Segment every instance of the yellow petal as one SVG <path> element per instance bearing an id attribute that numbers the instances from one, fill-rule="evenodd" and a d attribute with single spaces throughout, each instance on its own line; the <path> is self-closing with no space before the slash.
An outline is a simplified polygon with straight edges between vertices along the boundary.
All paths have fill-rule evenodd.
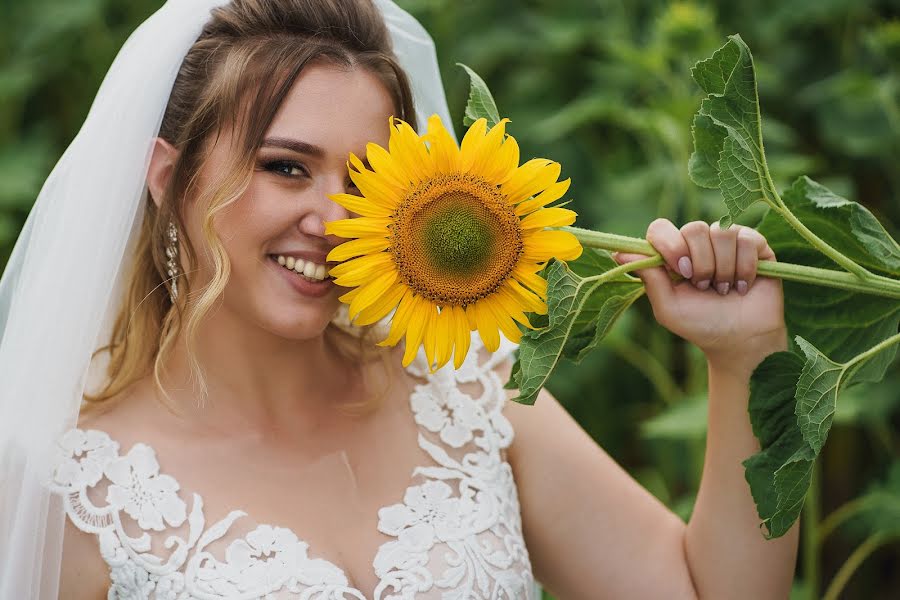
<path id="1" fill-rule="evenodd" d="M 330 275 L 334 277 L 334 284 L 345 287 L 354 287 L 366 282 L 381 274 L 386 269 L 396 270 L 390 253 L 381 253 L 362 256 L 335 266 L 330 269 Z"/>
<path id="2" fill-rule="evenodd" d="M 567 179 L 553 184 L 547 188 L 537 196 L 535 198 L 521 202 L 515 208 L 515 214 L 518 216 L 523 216 L 547 205 L 561 198 L 568 190 L 571 179 Z"/>
<path id="3" fill-rule="evenodd" d="M 416 184 L 429 177 L 433 172 L 433 161 L 430 157 L 422 140 L 408 124 L 400 120 L 395 119 L 395 123 L 392 127 L 389 143 L 389 150 L 392 157 L 398 165 L 409 176 L 411 184 Z"/>
<path id="4" fill-rule="evenodd" d="M 534 328 L 525 314 L 523 310 L 523 305 L 520 301 L 518 296 L 508 289 L 508 285 L 505 285 L 495 292 L 496 301 L 501 307 L 504 313 L 508 314 L 514 320 L 524 325 L 530 329 Z"/>
<path id="5" fill-rule="evenodd" d="M 453 324 L 455 336 L 454 363 L 454 368 L 459 369 L 462 365 L 469 348 L 471 339 L 471 330 L 465 310 L 462 307 L 453 305 L 451 309 L 453 312 Z"/>
<path id="6" fill-rule="evenodd" d="M 443 367 L 450 358 L 452 354 L 454 342 L 454 334 L 453 330 L 454 322 L 454 314 L 450 306 L 444 306 L 437 315 L 435 324 L 436 340 L 436 348 L 437 369 Z"/>
<path id="7" fill-rule="evenodd" d="M 377 198 L 365 198 L 348 194 L 339 193 L 341 194 L 332 194 L 328 196 L 331 200 L 350 211 L 366 217 L 387 217 L 393 212 L 393 208 L 389 206 L 381 200 Z"/>
<path id="8" fill-rule="evenodd" d="M 474 313 L 478 330 L 482 340 L 485 346 L 489 352 L 495 352 L 499 347 L 500 340 L 499 336 L 498 325 L 490 309 L 486 304 L 486 299 L 483 299 L 474 304 Z"/>
<path id="9" fill-rule="evenodd" d="M 370 281 L 362 285 L 358 288 L 360 292 L 357 296 L 353 298 L 348 309 L 348 314 L 351 322 L 361 310 L 369 306 L 384 295 L 397 279 L 398 275 L 397 270 L 391 269 L 380 274 Z"/>
<path id="10" fill-rule="evenodd" d="M 388 227 L 392 222 L 392 218 L 370 217 L 355 217 L 357 218 L 343 219 L 331 221 L 325 223 L 325 234 L 335 235 L 339 237 L 348 238 L 379 237 L 386 237 L 389 232 Z"/>
<path id="11" fill-rule="evenodd" d="M 532 274 L 534 278 L 544 282 L 544 296 L 539 296 L 534 292 L 526 288 L 513 278 L 508 279 L 504 284 L 504 288 L 511 297 L 514 298 L 518 306 L 529 312 L 534 312 L 538 314 L 546 314 L 547 308 L 544 298 L 546 297 L 546 281 L 537 274 Z"/>
<path id="12" fill-rule="evenodd" d="M 366 155 L 369 162 L 375 172 L 380 176 L 387 178 L 391 184 L 399 189 L 404 189 L 408 188 L 410 182 L 408 176 L 390 155 L 387 150 L 376 144 L 371 142 L 366 145 Z"/>
<path id="13" fill-rule="evenodd" d="M 582 254 L 582 248 L 577 238 L 571 233 L 567 231 L 551 230 L 540 230 L 523 237 L 524 252 L 520 260 L 527 261 L 542 262 L 554 257 L 560 260 L 575 260 Z"/>
<path id="14" fill-rule="evenodd" d="M 446 129 L 437 115 L 433 113 L 428 120 L 428 131 L 426 137 L 430 145 L 430 153 L 434 160 L 436 170 L 442 173 L 450 173 L 459 172 L 460 166 L 460 152 L 456 142 Z"/>
<path id="15" fill-rule="evenodd" d="M 536 229 L 548 227 L 559 227 L 574 224 L 577 214 L 569 209 L 558 207 L 539 209 L 528 215 L 521 221 L 520 225 L 523 230 Z"/>
<path id="16" fill-rule="evenodd" d="M 363 195 L 370 203 L 392 211 L 397 207 L 402 199 L 401 192 L 384 178 L 373 172 L 365 169 L 358 171 L 351 169 L 348 170 L 350 178 Z"/>
<path id="17" fill-rule="evenodd" d="M 508 203 L 516 204 L 544 190 L 556 182 L 560 174 L 561 168 L 559 164 L 545 159 L 532 159 L 517 169 L 506 183 L 501 186 L 501 191 L 506 197 Z"/>
<path id="18" fill-rule="evenodd" d="M 478 154 L 479 149 L 483 142 L 487 124 L 486 118 L 479 118 L 469 128 L 464 136 L 461 144 L 460 159 L 460 167 L 463 172 L 469 172 Z"/>
<path id="19" fill-rule="evenodd" d="M 412 309 L 412 314 L 409 321 L 406 332 L 406 342 L 402 364 L 405 367 L 409 365 L 416 356 L 419 347 L 422 343 L 427 324 L 429 323 L 429 313 L 437 309 L 431 302 L 424 298 L 416 297 L 416 304 Z"/>
<path id="20" fill-rule="evenodd" d="M 478 147 L 474 154 L 471 173 L 482 176 L 486 179 L 485 174 L 496 159 L 504 139 L 505 131 L 505 124 L 510 120 L 504 118 L 489 131 L 482 142 Z"/>
<path id="21" fill-rule="evenodd" d="M 342 262 L 354 257 L 366 254 L 371 254 L 383 251 L 389 247 L 391 242 L 387 238 L 371 237 L 367 237 L 343 242 L 331 250 L 325 259 L 330 262 Z"/>
<path id="22" fill-rule="evenodd" d="M 383 340 L 375 344 L 383 347 L 396 345 L 405 333 L 411 316 L 412 316 L 412 310 L 416 304 L 416 297 L 412 290 L 404 286 L 404 293 L 400 301 L 396 312 L 390 322 L 391 326 L 388 336 Z"/>
<path id="23" fill-rule="evenodd" d="M 483 170 L 483 175 L 486 180 L 494 184 L 500 185 L 508 181 L 518 166 L 520 155 L 519 147 L 516 141 L 512 136 L 508 136 L 500 148 L 493 160 Z"/>
<path id="24" fill-rule="evenodd" d="M 408 288 L 405 285 L 399 284 L 393 286 L 384 294 L 368 306 L 360 311 L 354 323 L 359 326 L 363 326 L 372 324 L 382 319 L 392 311 L 399 303 Z M 362 288 L 356 288 L 357 291 Z"/>
<path id="25" fill-rule="evenodd" d="M 426 360 L 430 372 L 434 372 L 435 368 L 434 363 L 434 359 L 436 347 L 436 331 L 437 307 L 429 302 L 430 306 L 427 310 L 427 316 L 424 327 L 423 340 L 423 345 L 425 350 Z"/>
<path id="26" fill-rule="evenodd" d="M 513 270 L 511 276 L 535 293 L 541 298 L 546 298 L 547 294 L 547 281 L 535 272 L 542 267 L 535 265 L 530 265 L 524 262 L 520 262 Z"/>
<path id="27" fill-rule="evenodd" d="M 497 294 L 493 294 L 482 301 L 491 315 L 493 320 L 508 340 L 517 343 L 521 340 L 521 332 L 515 324 L 511 316 L 505 312 Z"/>

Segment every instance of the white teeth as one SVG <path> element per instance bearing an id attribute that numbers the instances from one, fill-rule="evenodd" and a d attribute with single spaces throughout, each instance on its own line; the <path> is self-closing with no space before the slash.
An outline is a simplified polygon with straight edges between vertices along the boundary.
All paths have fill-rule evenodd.
<path id="1" fill-rule="evenodd" d="M 326 279 L 328 275 L 328 270 L 326 265 L 318 264 L 302 259 L 296 259 L 290 256 L 286 257 L 280 255 L 275 258 L 279 264 L 306 278 L 320 281 Z"/>

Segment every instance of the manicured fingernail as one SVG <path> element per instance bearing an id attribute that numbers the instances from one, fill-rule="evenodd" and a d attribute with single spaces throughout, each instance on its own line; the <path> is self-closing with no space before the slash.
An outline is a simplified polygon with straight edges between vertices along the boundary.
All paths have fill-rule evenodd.
<path id="1" fill-rule="evenodd" d="M 716 284 L 716 289 L 720 295 L 725 295 L 728 293 L 730 286 L 730 282 L 720 282 Z"/>
<path id="2" fill-rule="evenodd" d="M 682 256 L 678 261 L 678 268 L 680 273 L 684 278 L 689 279 L 692 277 L 693 273 L 691 259 L 687 256 Z"/>
<path id="3" fill-rule="evenodd" d="M 696 285 L 697 289 L 702 290 L 706 290 L 710 285 L 710 280 L 706 279 L 706 280 L 699 281 Z"/>
<path id="4" fill-rule="evenodd" d="M 740 295 L 745 295 L 748 290 L 748 285 L 746 281 L 742 280 L 738 280 L 735 285 L 735 288 Z"/>

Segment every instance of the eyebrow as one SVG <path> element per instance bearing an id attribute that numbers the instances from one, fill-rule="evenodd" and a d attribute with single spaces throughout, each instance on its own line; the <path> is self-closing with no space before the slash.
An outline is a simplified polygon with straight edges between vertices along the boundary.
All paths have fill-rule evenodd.
<path id="1" fill-rule="evenodd" d="M 270 147 L 287 149 L 295 152 L 312 156 L 320 159 L 325 157 L 326 153 L 324 149 L 320 147 L 294 138 L 276 137 L 271 137 L 264 140 L 260 147 Z M 360 158 L 365 168 L 371 169 L 370 163 L 365 155 Z"/>
<path id="2" fill-rule="evenodd" d="M 318 158 L 322 158 L 326 155 L 325 150 L 320 147 L 297 139 L 280 137 L 273 137 L 264 139 L 261 147 L 271 147 L 287 149 L 298 153 L 305 154 Z"/>

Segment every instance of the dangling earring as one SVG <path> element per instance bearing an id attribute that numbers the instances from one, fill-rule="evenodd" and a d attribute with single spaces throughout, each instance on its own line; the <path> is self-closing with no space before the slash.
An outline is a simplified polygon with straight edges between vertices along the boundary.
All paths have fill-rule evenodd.
<path id="1" fill-rule="evenodd" d="M 170 220 L 167 228 L 167 238 L 168 242 L 165 251 L 167 258 L 166 264 L 170 287 L 170 299 L 174 305 L 178 295 L 177 278 L 179 273 L 177 257 L 178 257 L 178 238 L 177 229 L 173 221 Z"/>

